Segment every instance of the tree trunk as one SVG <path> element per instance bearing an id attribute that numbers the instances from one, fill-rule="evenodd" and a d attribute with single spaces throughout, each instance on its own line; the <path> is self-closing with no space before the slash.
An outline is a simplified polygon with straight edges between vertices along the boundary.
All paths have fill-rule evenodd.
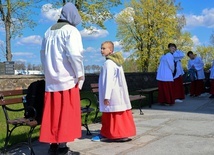
<path id="1" fill-rule="evenodd" d="M 11 61 L 12 60 L 11 45 L 11 9 L 10 0 L 7 0 L 7 14 L 5 23 L 6 39 L 6 59 L 7 61 Z"/>
<path id="2" fill-rule="evenodd" d="M 11 45 L 11 40 L 10 27 L 10 23 L 6 22 L 5 24 L 6 38 L 6 60 L 8 61 L 12 61 Z"/>

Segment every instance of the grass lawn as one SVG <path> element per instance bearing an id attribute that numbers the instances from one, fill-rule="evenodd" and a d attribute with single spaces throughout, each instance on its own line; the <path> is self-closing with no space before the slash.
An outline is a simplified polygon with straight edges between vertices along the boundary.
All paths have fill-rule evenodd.
<path id="1" fill-rule="evenodd" d="M 16 143 L 27 140 L 27 135 L 26 133 L 29 129 L 29 127 L 28 127 L 22 126 L 24 127 L 19 127 L 16 129 L 14 131 L 11 137 L 9 145 Z M 4 114 L 2 109 L 0 109 L 0 147 L 1 149 L 4 145 L 4 143 L 6 132 L 6 126 Z M 96 109 L 96 99 L 92 93 L 90 92 L 81 92 L 81 98 L 87 98 L 91 99 L 92 103 L 91 107 L 95 109 Z M 13 113 L 9 113 L 10 118 L 16 118 L 23 117 L 23 112 L 14 113 L 13 111 Z M 34 131 L 33 135 L 33 139 L 38 139 L 40 127 L 39 125 Z M 133 101 L 132 104 L 133 109 L 138 109 L 139 107 L 138 101 Z M 95 112 L 92 112 L 89 116 L 89 123 L 92 123 L 93 119 L 95 115 Z M 22 104 L 18 104 L 14 105 L 10 105 L 10 107 L 15 108 L 13 109 L 22 108 Z M 144 98 L 143 106 L 146 106 L 148 102 L 148 95 L 145 100 Z M 88 103 L 85 101 L 83 101 L 81 102 L 82 106 L 86 105 Z M 97 119 L 100 120 L 101 114 L 100 112 Z M 132 95 L 137 93 L 129 93 L 132 94 Z M 155 102 L 156 98 L 156 97 L 154 99 Z M 156 94 L 153 96 L 156 96 L 157 96 Z M 81 118 L 84 119 L 84 117 Z"/>

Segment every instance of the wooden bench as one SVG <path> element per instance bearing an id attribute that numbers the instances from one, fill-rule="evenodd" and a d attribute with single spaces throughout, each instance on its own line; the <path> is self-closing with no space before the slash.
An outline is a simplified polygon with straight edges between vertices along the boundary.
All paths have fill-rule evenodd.
<path id="1" fill-rule="evenodd" d="M 99 111 L 99 88 L 98 83 L 93 83 L 89 86 L 91 86 L 91 90 L 94 95 L 96 99 L 97 105 L 97 109 L 96 107 L 95 113 L 94 122 L 97 122 L 97 118 Z M 131 102 L 134 101 L 139 100 L 139 105 L 140 115 L 143 115 L 144 114 L 142 110 L 142 100 L 146 98 L 145 96 L 141 95 L 130 95 L 129 97 Z"/>
<path id="2" fill-rule="evenodd" d="M 149 108 L 151 108 L 153 103 L 154 103 L 153 98 L 153 93 L 156 91 L 158 91 L 158 87 L 153 87 L 155 88 L 149 88 L 145 89 L 137 90 L 138 93 L 142 95 L 144 94 L 148 94 L 149 98 Z M 184 82 L 183 85 L 185 88 L 185 94 L 187 95 L 189 92 L 188 86 L 192 83 L 190 82 Z"/>
<path id="3" fill-rule="evenodd" d="M 27 93 L 27 89 L 22 89 L 24 90 L 14 90 L 4 91 L 0 91 L 0 106 L 2 106 L 3 111 L 5 119 L 6 119 L 6 134 L 5 143 L 3 149 L 3 151 L 4 153 L 8 151 L 8 144 L 11 137 L 13 131 L 18 127 L 22 126 L 26 126 L 30 128 L 27 134 L 28 135 L 28 139 L 27 142 L 18 143 L 20 144 L 26 145 L 29 149 L 31 153 L 29 154 L 33 155 L 35 154 L 31 143 L 32 134 L 36 126 L 41 125 L 34 119 L 28 119 L 24 118 L 24 112 L 25 108 L 24 107 L 23 100 Z M 84 121 L 82 124 L 86 129 L 86 133 L 87 135 L 91 135 L 91 133 L 88 127 L 88 117 L 91 112 L 95 110 L 92 108 L 90 108 L 91 104 L 91 100 L 87 98 L 83 98 L 80 100 L 85 100 L 87 101 L 87 105 L 81 108 L 82 117 L 84 113 Z M 17 112 L 22 112 L 19 114 L 22 114 L 23 112 L 23 117 L 17 118 L 11 118 L 12 115 L 9 115 L 11 112 L 15 114 Z M 17 109 L 15 108 L 11 108 L 10 105 L 20 105 L 21 108 Z"/>
<path id="4" fill-rule="evenodd" d="M 148 94 L 149 98 L 149 108 L 151 108 L 153 103 L 153 93 L 156 91 L 158 91 L 158 87 L 153 87 L 155 88 L 151 88 L 138 90 L 136 91 L 142 95 L 144 94 Z"/>

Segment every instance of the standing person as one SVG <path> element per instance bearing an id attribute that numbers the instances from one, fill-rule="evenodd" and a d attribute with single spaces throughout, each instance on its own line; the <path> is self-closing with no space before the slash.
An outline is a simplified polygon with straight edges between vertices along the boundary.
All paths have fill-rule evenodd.
<path id="1" fill-rule="evenodd" d="M 99 135 L 92 138 L 92 141 L 99 141 L 104 137 L 111 140 L 119 141 L 123 142 L 131 140 L 127 137 L 136 136 L 136 130 L 132 114 L 128 91 L 123 69 L 122 64 L 124 63 L 124 59 L 120 52 L 113 53 L 114 49 L 114 45 L 111 41 L 107 41 L 101 44 L 101 51 L 102 55 L 106 57 L 106 60 L 100 74 L 99 79 L 99 107 L 102 114 L 102 127 Z"/>
<path id="2" fill-rule="evenodd" d="M 208 98 L 214 98 L 214 61 L 213 59 L 212 65 L 209 71 L 210 73 L 210 92 L 211 96 Z"/>
<path id="3" fill-rule="evenodd" d="M 174 92 L 174 80 L 173 75 L 175 75 L 175 66 L 173 54 L 175 52 L 176 48 L 175 44 L 170 43 L 168 46 L 170 52 L 169 52 L 161 57 L 160 59 L 160 63 L 157 71 L 157 75 L 156 79 L 158 80 L 158 102 L 163 105 L 167 104 L 172 105 L 174 105 L 175 101 Z"/>
<path id="4" fill-rule="evenodd" d="M 42 43 L 41 52 L 41 59 L 44 71 L 46 85 L 45 88 L 45 92 L 44 113 L 41 126 L 40 137 L 40 142 L 51 143 L 48 153 L 52 155 L 57 154 L 72 154 L 73 152 L 68 149 L 65 142 L 70 142 L 77 138 L 81 138 L 81 122 L 80 99 L 79 90 L 83 82 L 84 72 L 82 52 L 83 50 L 81 35 L 80 34 L 76 27 L 81 21 L 81 18 L 75 6 L 71 3 L 66 3 L 62 9 L 61 13 L 60 18 L 56 24 L 49 28 L 46 32 Z"/>
<path id="5" fill-rule="evenodd" d="M 196 79 L 191 82 L 190 89 L 190 96 L 195 96 L 195 97 L 199 96 L 203 93 L 204 89 L 204 84 L 203 80 L 205 79 L 204 68 L 204 64 L 201 58 L 197 56 L 191 51 L 190 50 L 187 54 L 187 56 L 191 59 L 188 62 L 188 70 L 195 70 L 196 72 Z"/>
<path id="6" fill-rule="evenodd" d="M 177 91 L 174 91 L 175 102 L 184 102 L 182 101 L 185 97 L 185 95 L 183 83 L 183 75 L 184 73 L 181 61 L 184 57 L 185 56 L 184 53 L 176 48 L 176 51 L 174 52 L 173 57 L 174 55 L 174 60 L 176 64 L 175 65 L 176 72 L 174 78 L 174 89 Z M 174 46 L 176 47 L 176 45 Z"/>

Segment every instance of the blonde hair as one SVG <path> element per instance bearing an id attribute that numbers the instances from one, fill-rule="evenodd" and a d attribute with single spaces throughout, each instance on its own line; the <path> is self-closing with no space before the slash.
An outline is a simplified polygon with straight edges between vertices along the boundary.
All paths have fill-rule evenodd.
<path id="1" fill-rule="evenodd" d="M 110 49 L 111 49 L 113 53 L 114 49 L 114 43 L 111 41 L 106 41 L 102 43 L 101 46 L 105 44 L 106 44 L 110 45 Z"/>

